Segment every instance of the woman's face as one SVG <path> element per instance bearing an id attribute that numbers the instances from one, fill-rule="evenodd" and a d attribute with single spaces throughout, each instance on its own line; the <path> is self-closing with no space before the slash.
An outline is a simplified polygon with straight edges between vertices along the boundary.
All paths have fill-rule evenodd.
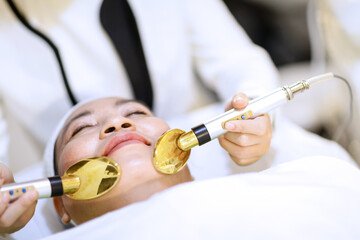
<path id="1" fill-rule="evenodd" d="M 121 169 L 122 173 L 120 180 L 116 186 L 106 194 L 96 199 L 83 201 L 70 199 L 66 195 L 54 200 L 59 216 L 63 218 L 65 213 L 78 224 L 103 214 L 109 211 L 120 208 L 134 202 L 144 200 L 155 193 L 182 182 L 192 180 L 187 168 L 175 175 L 164 175 L 156 171 L 152 164 L 152 155 L 154 146 L 157 140 L 169 127 L 164 121 L 154 116 L 149 109 L 140 103 L 119 98 L 105 98 L 90 102 L 80 107 L 70 115 L 58 137 L 56 145 L 56 156 L 59 175 L 63 175 L 70 166 L 81 159 L 98 156 L 106 156 L 117 162 Z"/>

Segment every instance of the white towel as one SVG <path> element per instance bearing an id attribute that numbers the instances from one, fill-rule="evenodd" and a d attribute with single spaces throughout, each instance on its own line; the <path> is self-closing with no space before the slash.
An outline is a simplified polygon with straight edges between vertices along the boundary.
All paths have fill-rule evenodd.
<path id="1" fill-rule="evenodd" d="M 239 174 L 226 177 L 183 184 L 157 194 L 148 200 L 114 211 L 69 230 L 51 236 L 46 239 L 145 239 L 279 239 L 360 239 L 360 229 L 357 225 L 360 221 L 360 172 L 358 168 L 341 160 L 327 157 L 310 157 L 283 164 L 260 173 Z"/>

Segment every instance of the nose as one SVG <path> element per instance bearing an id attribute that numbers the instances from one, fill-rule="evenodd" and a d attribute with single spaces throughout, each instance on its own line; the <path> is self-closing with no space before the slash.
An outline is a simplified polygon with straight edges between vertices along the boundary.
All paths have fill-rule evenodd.
<path id="1" fill-rule="evenodd" d="M 120 116 L 115 116 L 108 120 L 103 126 L 100 133 L 100 139 L 104 139 L 105 138 L 112 133 L 123 129 L 132 130 L 136 130 L 135 123 L 131 120 L 127 118 Z"/>

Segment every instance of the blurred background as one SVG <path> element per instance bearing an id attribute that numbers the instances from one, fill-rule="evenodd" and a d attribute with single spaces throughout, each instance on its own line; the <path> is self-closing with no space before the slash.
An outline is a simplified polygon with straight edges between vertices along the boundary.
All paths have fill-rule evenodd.
<path id="1" fill-rule="evenodd" d="M 253 41 L 267 50 L 279 71 L 282 84 L 290 84 L 310 77 L 319 74 L 331 71 L 347 79 L 352 86 L 354 106 L 350 111 L 351 100 L 349 91 L 344 82 L 337 80 L 328 81 L 326 85 L 316 86 L 310 91 L 296 97 L 293 103 L 285 106 L 284 113 L 290 119 L 306 129 L 318 134 L 326 138 L 335 140 L 348 150 L 358 163 L 360 163 L 360 141 L 358 105 L 358 93 L 360 78 L 360 1 L 348 0 L 294 0 L 290 1 L 282 0 L 224 0 L 229 9 Z M 344 134 L 338 136 L 344 124 L 346 128 Z M 353 119 L 349 124 L 348 120 L 351 115 Z"/>

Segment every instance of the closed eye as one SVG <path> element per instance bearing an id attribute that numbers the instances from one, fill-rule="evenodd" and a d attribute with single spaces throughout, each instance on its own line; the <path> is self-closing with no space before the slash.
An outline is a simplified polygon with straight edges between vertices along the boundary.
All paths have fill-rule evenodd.
<path id="1" fill-rule="evenodd" d="M 88 127 L 92 127 L 94 125 L 81 125 L 77 127 L 73 132 L 71 136 L 72 137 L 73 137 L 83 130 L 84 129 Z"/>
<path id="2" fill-rule="evenodd" d="M 132 112 L 126 115 L 126 117 L 128 117 L 132 115 L 147 115 L 147 113 L 143 111 L 135 111 L 133 112 Z"/>

